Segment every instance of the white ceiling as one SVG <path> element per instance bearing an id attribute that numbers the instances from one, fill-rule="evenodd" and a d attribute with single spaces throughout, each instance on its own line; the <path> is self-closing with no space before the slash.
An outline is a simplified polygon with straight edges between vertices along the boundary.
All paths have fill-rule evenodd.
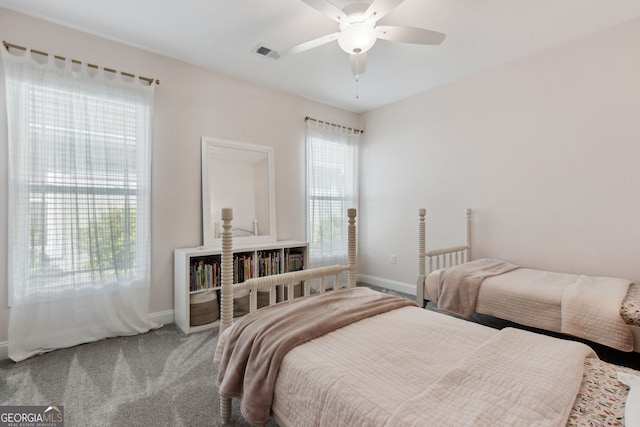
<path id="1" fill-rule="evenodd" d="M 509 62 L 549 47 L 640 17 L 640 0 L 406 0 L 377 23 L 381 25 L 400 25 L 426 28 L 448 34 L 440 46 L 410 45 L 379 40 L 368 53 L 367 68 L 357 85 L 349 67 L 349 58 L 335 42 L 298 54 L 277 59 L 256 55 L 253 51 L 259 43 L 278 51 L 308 40 L 337 31 L 337 24 L 299 0 L 0 0 L 0 6 L 231 75 L 352 111 L 361 112 L 382 106 L 465 76 Z M 331 0 L 340 9 L 350 3 L 372 1 Z"/>

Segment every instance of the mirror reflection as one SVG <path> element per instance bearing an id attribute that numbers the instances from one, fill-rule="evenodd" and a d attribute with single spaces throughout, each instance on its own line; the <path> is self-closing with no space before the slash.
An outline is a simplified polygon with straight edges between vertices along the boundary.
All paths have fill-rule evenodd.
<path id="1" fill-rule="evenodd" d="M 202 137 L 203 223 L 204 246 L 219 244 L 222 231 L 222 222 L 220 216 L 221 207 L 230 207 L 234 210 L 233 230 L 234 238 L 240 238 L 242 243 L 276 241 L 273 181 L 273 149 L 270 147 Z"/>

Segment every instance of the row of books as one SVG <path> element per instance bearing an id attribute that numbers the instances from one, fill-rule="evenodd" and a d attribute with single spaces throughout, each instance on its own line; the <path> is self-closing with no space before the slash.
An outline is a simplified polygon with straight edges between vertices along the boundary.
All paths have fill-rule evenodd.
<path id="1" fill-rule="evenodd" d="M 251 253 L 234 255 L 234 283 L 240 283 L 254 277 L 261 277 L 278 273 L 282 271 L 280 251 L 266 252 L 259 252 L 257 258 L 257 268 L 254 264 L 254 258 Z M 217 287 L 221 285 L 220 269 L 220 259 L 212 257 L 210 258 L 200 259 L 190 265 L 190 291 L 195 291 L 209 289 Z M 304 254 L 300 252 L 294 252 L 286 251 L 284 261 L 287 271 L 297 271 L 304 268 Z"/>
<path id="2" fill-rule="evenodd" d="M 286 261 L 287 271 L 296 271 L 304 269 L 304 257 L 303 253 L 297 252 L 288 252 L 286 255 Z"/>
<path id="3" fill-rule="evenodd" d="M 201 259 L 196 263 L 190 265 L 190 290 L 193 291 L 209 289 L 219 286 L 220 282 L 220 265 L 216 260 L 208 259 L 209 260 Z"/>
<path id="4" fill-rule="evenodd" d="M 254 277 L 254 260 L 253 255 L 249 254 L 247 255 L 240 255 L 234 256 L 233 263 L 234 261 L 234 283 L 241 283 L 249 279 Z"/>
<path id="5" fill-rule="evenodd" d="M 281 261 L 280 252 L 278 251 L 276 252 L 259 252 L 257 257 L 258 259 L 258 277 L 262 277 L 274 274 L 277 274 L 281 272 Z"/>

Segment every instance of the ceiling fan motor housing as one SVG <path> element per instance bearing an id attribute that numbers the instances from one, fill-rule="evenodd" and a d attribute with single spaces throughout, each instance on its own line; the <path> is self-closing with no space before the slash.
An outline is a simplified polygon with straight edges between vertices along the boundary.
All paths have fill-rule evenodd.
<path id="1" fill-rule="evenodd" d="M 346 52 L 350 54 L 359 54 L 368 51 L 375 43 L 377 37 L 373 24 L 363 23 L 354 23 L 343 28 L 338 37 L 338 42 L 341 48 Z"/>

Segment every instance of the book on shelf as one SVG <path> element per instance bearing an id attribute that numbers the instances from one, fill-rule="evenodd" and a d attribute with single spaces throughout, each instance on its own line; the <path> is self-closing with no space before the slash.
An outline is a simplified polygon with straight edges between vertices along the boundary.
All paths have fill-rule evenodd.
<path id="1" fill-rule="evenodd" d="M 304 266 L 304 254 L 301 252 L 288 252 L 286 256 L 286 263 L 287 271 L 295 271 L 302 270 Z"/>
<path id="2" fill-rule="evenodd" d="M 268 276 L 273 274 L 277 274 L 281 272 L 280 259 L 280 251 L 264 251 L 258 253 L 258 276 L 261 277 Z"/>
<path id="3" fill-rule="evenodd" d="M 214 259 L 200 259 L 190 264 L 190 279 L 189 288 L 191 292 L 219 287 L 220 281 L 220 263 Z"/>
<path id="4" fill-rule="evenodd" d="M 252 254 L 240 254 L 234 256 L 234 283 L 241 283 L 251 278 L 255 277 L 254 272 L 254 262 Z"/>

